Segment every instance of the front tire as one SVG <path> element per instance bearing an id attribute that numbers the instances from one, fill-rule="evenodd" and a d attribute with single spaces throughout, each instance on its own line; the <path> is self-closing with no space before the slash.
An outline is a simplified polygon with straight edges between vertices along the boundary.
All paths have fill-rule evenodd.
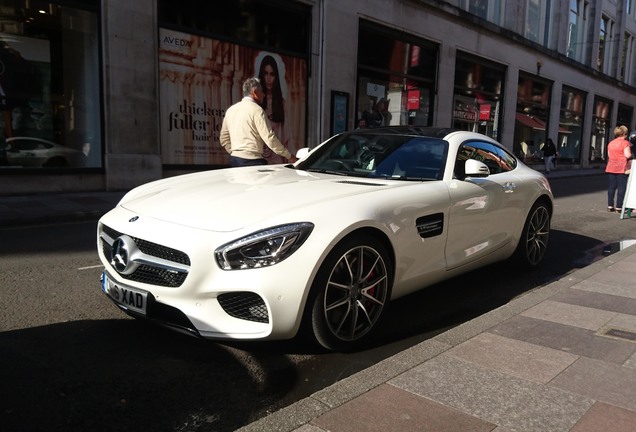
<path id="1" fill-rule="evenodd" d="M 525 223 L 519 243 L 515 252 L 515 259 L 521 267 L 529 269 L 534 269 L 540 264 L 545 256 L 549 239 L 551 214 L 547 205 L 543 202 L 537 202 L 531 209 Z"/>
<path id="2" fill-rule="evenodd" d="M 393 277 L 393 270 L 385 248 L 379 240 L 368 237 L 355 236 L 345 240 L 335 247 L 320 268 L 312 285 L 310 303 L 311 329 L 317 342 L 326 349 L 337 351 L 349 351 L 359 348 L 370 339 L 376 329 L 389 300 Z"/>

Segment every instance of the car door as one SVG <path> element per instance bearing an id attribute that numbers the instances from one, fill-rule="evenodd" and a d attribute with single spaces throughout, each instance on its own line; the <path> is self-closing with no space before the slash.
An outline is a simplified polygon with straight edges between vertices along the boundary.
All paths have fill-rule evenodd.
<path id="1" fill-rule="evenodd" d="M 523 207 L 520 195 L 514 195 L 518 180 L 513 173 L 517 161 L 498 146 L 485 141 L 471 140 L 462 144 L 458 151 L 455 166 L 456 174 L 449 186 L 450 191 L 449 228 L 445 254 L 448 269 L 453 269 L 486 257 L 504 246 L 512 240 Z M 486 177 L 466 177 L 463 171 L 464 165 L 467 159 L 475 159 L 487 165 L 491 173 Z"/>

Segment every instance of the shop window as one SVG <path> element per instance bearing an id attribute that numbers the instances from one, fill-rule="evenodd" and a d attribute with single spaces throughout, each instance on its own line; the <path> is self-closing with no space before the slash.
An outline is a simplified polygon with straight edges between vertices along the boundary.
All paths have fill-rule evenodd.
<path id="1" fill-rule="evenodd" d="M 617 119 L 617 125 L 624 125 L 631 131 L 633 128 L 633 123 L 634 107 L 620 103 L 618 104 Z"/>
<path id="2" fill-rule="evenodd" d="M 429 43 L 361 21 L 358 44 L 358 85 L 356 126 L 361 127 L 375 127 L 393 125 L 417 125 L 428 126 L 432 125 L 433 90 L 436 79 L 437 59 L 437 47 Z"/>
<path id="3" fill-rule="evenodd" d="M 306 146 L 307 83 L 309 72 L 310 7 L 290 1 L 278 0 L 252 0 L 225 2 L 206 2 L 187 0 L 177 2 L 161 0 L 158 2 L 159 32 L 160 136 L 162 163 L 166 166 L 178 167 L 185 166 L 216 167 L 229 165 L 229 155 L 220 145 L 220 132 L 225 110 L 243 97 L 242 84 L 248 78 L 257 76 L 261 79 L 265 96 L 263 103 L 275 133 L 285 147 L 294 155 L 298 149 Z M 272 164 L 286 161 L 266 147 L 264 156 Z"/>
<path id="4" fill-rule="evenodd" d="M 481 133 L 498 140 L 499 130 L 501 105 L 503 98 L 503 84 L 505 77 L 505 68 L 469 55 L 459 53 L 456 61 L 453 118 L 453 128 Z"/>
<path id="5" fill-rule="evenodd" d="M 542 159 L 542 148 L 546 138 L 546 128 L 549 115 L 550 105 L 551 83 L 539 80 L 531 76 L 521 74 L 518 83 L 517 106 L 515 117 L 515 128 L 513 150 L 524 161 L 530 163 L 539 163 Z"/>
<path id="6" fill-rule="evenodd" d="M 585 110 L 585 104 L 586 94 L 585 92 L 564 86 L 562 92 L 561 98 L 560 117 L 557 144 L 557 148 L 560 163 L 580 163 L 581 158 L 583 121 Z"/>
<path id="7" fill-rule="evenodd" d="M 0 108 L 2 112 L 0 119 L 0 169 L 51 169 L 100 168 L 102 164 L 102 148 L 98 26 L 96 7 L 90 8 L 92 2 L 87 2 L 87 10 L 46 2 L 0 0 Z"/>
<path id="8" fill-rule="evenodd" d="M 612 103 L 610 100 L 596 96 L 594 99 L 594 109 L 591 139 L 589 160 L 592 162 L 601 162 L 606 160 L 606 147 L 609 140 L 609 134 L 613 129 L 610 124 L 611 113 L 612 109 Z"/>

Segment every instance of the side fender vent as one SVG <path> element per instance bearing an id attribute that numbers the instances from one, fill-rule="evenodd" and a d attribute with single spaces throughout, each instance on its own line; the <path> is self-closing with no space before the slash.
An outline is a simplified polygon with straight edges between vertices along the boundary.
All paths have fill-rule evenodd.
<path id="1" fill-rule="evenodd" d="M 416 228 L 420 237 L 424 238 L 428 238 L 436 236 L 441 235 L 443 231 L 444 216 L 443 213 L 437 213 L 435 214 L 429 215 L 421 217 L 416 220 Z"/>

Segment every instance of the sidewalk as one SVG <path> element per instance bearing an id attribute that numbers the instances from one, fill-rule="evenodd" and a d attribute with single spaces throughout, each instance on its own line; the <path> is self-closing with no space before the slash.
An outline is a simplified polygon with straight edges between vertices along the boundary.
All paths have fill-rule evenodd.
<path id="1" fill-rule="evenodd" d="M 633 431 L 636 424 L 636 254 L 636 248 L 625 244 L 623 250 L 576 271 L 551 284 L 536 289 L 501 307 L 395 355 L 285 408 L 240 429 L 244 432 L 279 431 L 315 432 L 432 431 L 456 432 L 477 431 L 537 431 L 544 432 Z M 94 220 L 116 205 L 125 192 L 100 192 L 22 196 L 0 196 L 0 227 L 17 226 L 47 222 Z M 602 170 L 552 171 L 549 178 L 602 174 Z"/>
<path id="2" fill-rule="evenodd" d="M 358 432 L 389 431 L 441 431 L 450 432 L 485 431 L 590 432 L 595 431 L 632 432 L 636 425 L 636 247 L 629 247 L 548 285 L 522 296 L 503 306 L 398 354 L 245 427 L 239 431 Z"/>

